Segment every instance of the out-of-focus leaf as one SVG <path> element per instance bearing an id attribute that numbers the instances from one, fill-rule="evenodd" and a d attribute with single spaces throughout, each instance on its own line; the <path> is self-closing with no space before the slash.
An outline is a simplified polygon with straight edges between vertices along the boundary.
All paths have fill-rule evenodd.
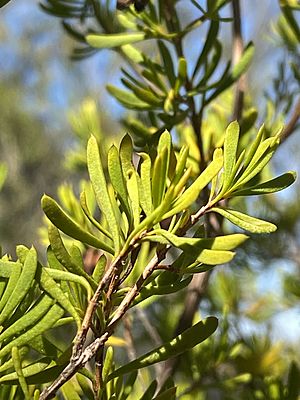
<path id="1" fill-rule="evenodd" d="M 1 163 L 0 164 L 0 191 L 5 181 L 7 174 L 7 168 L 5 164 Z"/>
<path id="2" fill-rule="evenodd" d="M 154 396 L 153 400 L 175 400 L 176 398 L 176 393 L 177 389 L 176 387 L 172 387 L 165 390 L 159 394 L 155 397 Z"/>
<path id="3" fill-rule="evenodd" d="M 165 72 L 168 78 L 171 87 L 174 87 L 175 83 L 176 77 L 174 69 L 174 66 L 171 54 L 168 48 L 164 43 L 163 41 L 158 41 L 158 45 L 160 53 L 161 56 L 163 61 Z"/>
<path id="4" fill-rule="evenodd" d="M 10 0 L 0 0 L 0 8 L 6 5 Z"/>
<path id="5" fill-rule="evenodd" d="M 196 75 L 199 70 L 200 67 L 204 64 L 207 59 L 209 53 L 214 45 L 215 42 L 218 34 L 219 28 L 219 21 L 217 21 L 211 20 L 209 29 L 206 38 L 203 48 L 197 60 L 193 75 L 194 76 Z"/>
<path id="6" fill-rule="evenodd" d="M 297 400 L 299 395 L 300 389 L 300 383 L 299 379 L 300 375 L 300 371 L 299 368 L 295 362 L 292 362 L 290 366 L 288 377 L 288 382 L 287 386 L 288 392 L 286 398 L 288 400 Z"/>
<path id="7" fill-rule="evenodd" d="M 107 89 L 109 93 L 117 99 L 121 104 L 130 109 L 143 110 L 147 110 L 152 108 L 152 105 L 149 104 L 144 101 L 140 100 L 135 94 L 130 91 L 124 90 L 119 88 L 112 85 L 106 85 Z"/>
<path id="8" fill-rule="evenodd" d="M 214 333 L 218 325 L 218 320 L 214 317 L 209 317 L 204 320 L 199 322 L 179 335 L 175 338 L 168 342 L 133 361 L 119 368 L 109 376 L 109 380 L 114 378 L 154 364 L 168 359 L 184 352 L 192 348 L 205 340 Z"/>
<path id="9" fill-rule="evenodd" d="M 137 64 L 139 64 L 143 62 L 143 54 L 136 48 L 130 44 L 125 44 L 127 45 L 122 45 L 121 48 L 124 54 L 133 62 Z"/>
<path id="10" fill-rule="evenodd" d="M 235 210 L 215 207 L 209 210 L 210 211 L 215 212 L 221 215 L 227 219 L 234 224 L 241 228 L 253 233 L 270 233 L 276 231 L 277 227 L 273 224 L 269 222 L 249 216 L 240 212 Z"/>
<path id="11" fill-rule="evenodd" d="M 132 33 L 110 34 L 96 35 L 92 34 L 86 36 L 87 43 L 93 47 L 104 49 L 102 48 L 112 48 L 130 44 L 138 42 L 144 40 L 146 35 L 142 32 L 136 32 Z"/>
<path id="12" fill-rule="evenodd" d="M 239 61 L 234 67 L 232 72 L 232 76 L 234 80 L 238 79 L 248 68 L 253 58 L 254 54 L 254 46 L 252 42 L 250 42 L 246 47 Z"/>

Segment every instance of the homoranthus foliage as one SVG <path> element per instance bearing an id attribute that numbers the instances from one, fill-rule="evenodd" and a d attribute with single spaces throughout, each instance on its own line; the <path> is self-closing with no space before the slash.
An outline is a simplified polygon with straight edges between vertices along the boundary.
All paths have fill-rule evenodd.
<path id="1" fill-rule="evenodd" d="M 66 399 L 176 399 L 177 385 L 171 376 L 139 379 L 142 369 L 173 358 L 204 342 L 195 353 L 203 363 L 205 352 L 215 338 L 214 334 L 218 327 L 218 318 L 210 316 L 193 324 L 180 327 L 174 336 L 142 355 L 121 364 L 115 344 L 123 340 L 113 334 L 126 319 L 128 311 L 188 287 L 194 275 L 207 274 L 216 266 L 230 262 L 235 255 L 234 250 L 248 239 L 244 231 L 257 234 L 273 233 L 277 228 L 274 224 L 240 211 L 238 198 L 277 192 L 291 185 L 295 179 L 295 173 L 290 171 L 271 179 L 264 179 L 264 172 L 286 132 L 278 121 L 255 128 L 258 111 L 245 101 L 234 102 L 231 98 L 243 98 L 241 82 L 253 56 L 254 44 L 246 45 L 236 61 L 223 62 L 220 36 L 220 24 L 235 23 L 238 1 L 207 1 L 206 8 L 193 0 L 187 3 L 194 7 L 195 19 L 185 24 L 178 15 L 177 1 L 139 2 L 116 12 L 116 2 L 44 0 L 41 5 L 47 12 L 64 19 L 63 27 L 80 45 L 72 55 L 76 59 L 88 56 L 103 48 L 110 48 L 121 54 L 128 66 L 122 69 L 124 90 L 108 84 L 108 90 L 124 107 L 140 112 L 139 117 L 131 116 L 124 121 L 132 136 L 126 134 L 118 145 L 104 151 L 101 135 L 92 131 L 87 143 L 86 160 L 89 177 L 77 201 L 71 191 L 64 190 L 64 205 L 71 204 L 66 211 L 51 197 L 43 195 L 42 208 L 48 220 L 47 264 L 39 262 L 35 249 L 17 245 L 15 261 L 7 254 L 0 259 L 0 385 L 0 397 L 4 399 L 46 399 L 61 395 Z M 202 24 L 208 24 L 204 43 L 193 66 L 184 55 L 184 39 Z M 297 399 L 297 365 L 292 363 L 288 382 L 266 382 L 266 393 L 276 385 L 279 399 Z M 294 15 L 298 7 L 292 2 L 282 2 L 284 15 L 292 32 L 299 30 Z M 227 389 L 236 384 L 251 384 L 252 378 L 250 373 L 223 380 L 222 385 Z M 217 103 L 228 100 L 234 104 L 233 117 L 213 113 Z M 224 234 L 221 228 L 225 220 L 238 227 L 240 233 Z M 97 249 L 97 261 L 87 271 L 86 258 L 91 249 Z M 135 44 L 151 39 L 149 46 L 155 48 L 155 58 Z M 233 5 L 233 17 L 222 17 Z M 64 332 L 64 345 L 54 338 Z M 239 349 L 230 349 L 228 357 L 239 354 Z M 257 389 L 251 398 L 264 398 Z M 221 349 L 217 357 L 223 358 Z"/>

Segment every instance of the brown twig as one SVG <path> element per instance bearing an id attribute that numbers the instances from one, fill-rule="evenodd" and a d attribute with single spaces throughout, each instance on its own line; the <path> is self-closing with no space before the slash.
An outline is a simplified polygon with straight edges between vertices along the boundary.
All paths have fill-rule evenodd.
<path id="1" fill-rule="evenodd" d="M 291 136 L 291 135 L 295 130 L 297 126 L 297 124 L 300 119 L 300 98 L 298 98 L 297 103 L 296 101 L 295 107 L 290 118 L 290 119 L 285 126 L 282 132 L 281 137 L 281 143 L 282 143 Z"/>
<path id="2" fill-rule="evenodd" d="M 53 398 L 57 390 L 67 381 L 93 357 L 94 357 L 97 352 L 105 343 L 112 334 L 116 326 L 130 307 L 133 301 L 140 291 L 144 283 L 153 272 L 158 264 L 164 259 L 169 248 L 167 245 L 155 255 L 150 261 L 139 278 L 136 283 L 126 295 L 117 309 L 102 335 L 96 339 L 80 353 L 76 357 L 72 357 L 69 363 L 59 376 L 49 387 L 44 389 L 40 396 L 40 400 L 45 400 Z"/>
<path id="3" fill-rule="evenodd" d="M 233 20 L 233 38 L 232 55 L 233 65 L 235 65 L 240 61 L 243 51 L 244 46 L 243 41 L 242 32 L 241 15 L 240 0 L 232 0 Z M 246 77 L 244 73 L 238 80 L 235 87 L 235 92 L 233 114 L 233 120 L 240 120 L 242 116 L 243 107 L 244 103 L 244 97 L 246 89 Z"/>
<path id="4" fill-rule="evenodd" d="M 81 354 L 91 322 L 94 314 L 97 307 L 100 296 L 104 288 L 108 285 L 112 278 L 118 271 L 122 267 L 122 262 L 127 256 L 130 251 L 134 245 L 132 242 L 132 246 L 128 248 L 125 252 L 121 253 L 112 263 L 102 278 L 92 298 L 89 302 L 82 324 L 81 331 L 76 335 L 75 343 L 73 348 L 72 359 L 76 359 Z"/>

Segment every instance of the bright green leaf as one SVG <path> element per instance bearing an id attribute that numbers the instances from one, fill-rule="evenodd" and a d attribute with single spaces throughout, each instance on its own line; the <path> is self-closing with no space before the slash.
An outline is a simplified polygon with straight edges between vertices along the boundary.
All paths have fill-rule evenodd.
<path id="1" fill-rule="evenodd" d="M 145 39 L 145 33 L 141 32 L 135 32 L 133 33 L 108 34 L 98 35 L 93 35 L 95 34 L 87 35 L 86 38 L 87 42 L 93 47 L 100 48 L 112 48 L 130 44 L 135 43 L 141 41 Z"/>
<path id="2" fill-rule="evenodd" d="M 276 231 L 277 227 L 273 224 L 269 222 L 259 219 L 250 216 L 234 210 L 216 207 L 213 208 L 208 211 L 216 212 L 221 215 L 227 219 L 234 224 L 241 228 L 253 233 L 270 233 Z"/>
<path id="3" fill-rule="evenodd" d="M 111 232 L 113 238 L 115 249 L 116 255 L 120 249 L 120 245 L 119 226 L 115 216 L 114 212 L 109 195 L 100 157 L 99 152 L 97 141 L 95 137 L 91 136 L 88 142 L 87 149 L 87 163 L 90 177 L 91 181 L 95 194 L 98 205 L 101 211 L 104 215 Z"/>
<path id="4" fill-rule="evenodd" d="M 103 250 L 108 252 L 112 254 L 113 252 L 112 248 L 106 244 L 90 233 L 84 230 L 78 223 L 71 219 L 51 197 L 44 195 L 42 198 L 42 207 L 45 213 L 48 218 L 56 227 L 69 236 L 73 238 L 89 245 Z"/>

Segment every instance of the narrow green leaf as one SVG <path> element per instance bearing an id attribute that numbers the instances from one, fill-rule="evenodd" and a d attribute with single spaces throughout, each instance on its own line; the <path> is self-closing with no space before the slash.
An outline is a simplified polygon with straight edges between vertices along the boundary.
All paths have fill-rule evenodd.
<path id="1" fill-rule="evenodd" d="M 290 171 L 283 174 L 273 179 L 259 184 L 254 186 L 239 190 L 234 192 L 234 196 L 242 196 L 259 195 L 277 192 L 282 190 L 288 187 L 293 184 L 296 179 L 296 171 Z"/>
<path id="2" fill-rule="evenodd" d="M 6 344 L 0 351 L 0 358 L 1 358 L 10 353 L 13 346 L 20 347 L 26 344 L 31 340 L 44 332 L 53 326 L 64 314 L 64 310 L 58 304 L 54 304 L 50 309 L 47 314 L 45 314 L 43 318 L 29 330 L 28 330 L 17 338 Z"/>
<path id="3" fill-rule="evenodd" d="M 103 250 L 113 254 L 112 248 L 106 244 L 90 233 L 81 228 L 79 224 L 71 219 L 60 207 L 50 196 L 44 195 L 42 198 L 42 207 L 45 213 L 48 218 L 56 227 L 69 236 L 73 238 L 89 245 Z"/>
<path id="4" fill-rule="evenodd" d="M 250 162 L 247 168 L 243 171 L 241 175 L 237 180 L 232 187 L 230 191 L 231 192 L 240 188 L 244 187 L 246 183 L 256 176 L 257 176 L 268 163 L 272 157 L 275 151 L 279 144 L 279 139 L 275 138 L 271 138 L 267 139 L 259 145 L 257 150 L 253 158 Z"/>
<path id="5" fill-rule="evenodd" d="M 164 295 L 173 293 L 177 293 L 181 290 L 187 287 L 190 283 L 192 279 L 192 276 L 190 276 L 186 278 L 185 279 L 164 285 L 158 286 L 160 285 L 153 284 L 155 285 L 149 285 L 142 288 L 139 294 L 135 299 L 133 306 L 134 306 L 142 302 L 150 297 L 151 297 L 151 300 L 155 301 L 155 296 L 161 295 L 165 296 Z"/>
<path id="6" fill-rule="evenodd" d="M 184 251 L 189 252 L 194 248 L 199 249 L 224 250 L 230 250 L 234 249 L 243 243 L 248 239 L 248 236 L 241 234 L 234 234 L 222 236 L 218 236 L 213 238 L 200 238 L 180 237 L 173 234 L 165 230 L 161 229 L 158 229 L 154 231 L 156 235 L 155 236 L 159 235 L 163 236 L 166 240 Z M 152 235 L 144 236 L 144 241 L 148 238 L 151 240 Z M 163 244 L 167 244 L 165 241 Z"/>
<path id="7" fill-rule="evenodd" d="M 199 322 L 179 335 L 168 343 L 166 343 L 133 361 L 124 366 L 119 368 L 109 376 L 109 380 L 114 378 L 131 372 L 154 364 L 168 359 L 184 352 L 192 348 L 205 340 L 214 333 L 218 325 L 218 320 L 214 317 L 209 317 L 204 320 Z"/>
<path id="8" fill-rule="evenodd" d="M 163 189 L 165 185 L 165 178 L 163 172 L 164 167 L 165 165 L 164 161 L 167 156 L 167 150 L 165 147 L 164 151 L 165 150 L 163 154 L 159 154 L 156 158 L 153 166 L 152 181 L 152 195 L 153 207 L 156 208 L 161 204 L 161 202 L 163 195 Z"/>
<path id="9" fill-rule="evenodd" d="M 155 380 L 151 382 L 151 383 L 142 396 L 139 400 L 147 400 L 152 399 L 156 391 L 157 385 L 157 381 Z"/>
<path id="10" fill-rule="evenodd" d="M 51 358 L 49 357 L 44 357 L 34 363 L 24 367 L 22 370 L 23 374 L 25 378 L 28 378 L 37 374 L 41 372 L 47 368 L 50 364 L 51 362 Z M 18 378 L 16 372 L 12 372 L 1 377 L 0 379 L 0 383 L 6 383 L 15 384 Z M 27 383 L 30 379 L 26 379 Z M 35 385 L 38 381 L 34 381 Z M 48 380 L 51 380 L 50 376 Z"/>
<path id="11" fill-rule="evenodd" d="M 276 225 L 266 221 L 252 217 L 235 210 L 216 207 L 213 208 L 208 211 L 215 212 L 221 215 L 227 219 L 234 224 L 241 228 L 253 233 L 269 233 L 273 232 L 277 229 Z"/>
<path id="12" fill-rule="evenodd" d="M 98 283 L 104 274 L 107 263 L 107 260 L 104 254 L 102 254 L 99 259 L 96 265 L 92 276 L 94 280 Z"/>
<path id="13" fill-rule="evenodd" d="M 233 173 L 236 161 L 236 157 L 239 137 L 240 128 L 238 122 L 234 121 L 234 122 L 230 123 L 226 130 L 225 134 L 224 147 L 224 164 L 223 183 L 223 187 L 222 191 L 226 191 L 232 182 L 233 178 L 232 173 Z"/>
<path id="14" fill-rule="evenodd" d="M 112 237 L 110 233 L 94 218 L 90 211 L 88 207 L 86 193 L 84 190 L 80 195 L 80 204 L 83 211 L 86 216 L 93 225 L 104 235 L 108 238 L 112 240 Z"/>
<path id="15" fill-rule="evenodd" d="M 176 165 L 176 169 L 174 179 L 175 184 L 177 184 L 181 178 L 183 174 L 186 167 L 189 151 L 188 147 L 184 146 L 181 149 L 177 159 Z"/>
<path id="16" fill-rule="evenodd" d="M 33 325 L 45 315 L 54 302 L 53 298 L 52 298 L 45 294 L 43 294 L 35 303 L 29 311 L 6 329 L 1 333 L 0 338 L 0 343 L 1 343 L 8 338 L 12 336 L 17 336 L 21 332 L 29 327 Z"/>
<path id="17" fill-rule="evenodd" d="M 9 358 L 8 361 L 2 363 L 0 367 L 1 376 L 4 371 L 11 370 L 13 367 L 13 363 L 11 358 Z M 29 346 L 24 346 L 19 348 L 19 352 L 21 357 L 24 357 L 28 354 L 29 350 Z M 14 373 L 15 375 L 15 379 L 17 379 L 16 373 Z M 1 384 L 1 380 L 0 382 Z"/>
<path id="18" fill-rule="evenodd" d="M 161 134 L 158 144 L 157 149 L 158 156 L 161 156 L 162 161 L 161 166 L 161 175 L 159 180 L 160 184 L 158 184 L 159 188 L 159 201 L 158 203 L 159 205 L 163 197 L 167 184 L 167 180 L 169 172 L 170 164 L 171 150 L 172 142 L 170 133 L 166 130 Z M 153 175 L 153 180 L 155 180 L 154 177 Z M 155 168 L 155 163 L 154 165 L 154 170 Z M 154 205 L 155 207 L 155 203 L 154 201 Z"/>
<path id="19" fill-rule="evenodd" d="M 7 262 L 1 262 L 0 260 L 0 266 L 1 276 L 3 276 L 4 275 L 6 271 L 4 270 L 7 265 L 8 269 L 7 267 L 7 273 L 9 273 L 9 280 L 5 288 L 5 290 L 2 296 L 1 295 L 0 307 L 0 311 L 2 311 L 10 297 L 18 281 L 21 274 L 22 268 L 21 264 L 19 263 Z"/>
<path id="20" fill-rule="evenodd" d="M 135 94 L 130 91 L 124 90 L 119 88 L 112 85 L 107 85 L 106 87 L 109 93 L 114 97 L 123 105 L 127 108 L 129 109 L 142 110 L 147 110 L 152 109 L 152 105 L 140 100 Z"/>
<path id="21" fill-rule="evenodd" d="M 122 81 L 126 87 L 128 87 L 134 94 L 138 99 L 154 107 L 160 107 L 162 104 L 163 98 L 159 97 L 157 93 L 153 93 L 153 92 L 150 88 L 146 87 L 142 88 L 139 84 L 138 86 L 124 79 L 122 79 Z"/>
<path id="22" fill-rule="evenodd" d="M 60 234 L 58 230 L 55 226 L 51 225 L 49 228 L 48 233 L 51 248 L 55 256 L 60 263 L 70 272 L 84 277 L 89 283 L 94 290 L 97 285 L 93 280 L 81 267 L 76 264 L 67 251 L 61 238 Z"/>
<path id="23" fill-rule="evenodd" d="M 19 382 L 19 383 L 24 395 L 24 400 L 30 400 L 31 398 L 29 391 L 29 389 L 22 371 L 21 359 L 18 348 L 17 347 L 13 347 L 11 353 L 14 366 Z"/>
<path id="24" fill-rule="evenodd" d="M 69 380 L 61 387 L 60 392 L 61 392 L 64 399 L 65 400 L 81 400 L 81 396 L 79 394 L 76 389 L 76 387 L 72 381 Z"/>
<path id="25" fill-rule="evenodd" d="M 31 286 L 34 279 L 37 267 L 37 255 L 35 249 L 31 248 L 26 257 L 25 263 L 24 263 L 21 274 L 18 280 L 12 293 L 4 307 L 0 315 L 0 325 L 9 317 L 13 311 L 22 301 L 29 290 Z"/>
<path id="26" fill-rule="evenodd" d="M 130 44 L 124 44 L 126 45 L 122 45 L 121 48 L 122 51 L 130 60 L 131 61 L 137 64 L 138 64 L 142 63 L 144 59 L 143 54 L 143 53 L 136 48 Z"/>
<path id="27" fill-rule="evenodd" d="M 89 379 L 85 376 L 79 373 L 75 375 L 77 376 L 76 377 L 77 381 L 83 393 L 84 399 L 87 400 L 94 400 L 94 393 L 91 386 Z"/>
<path id="28" fill-rule="evenodd" d="M 300 390 L 300 386 L 299 379 L 300 371 L 298 365 L 293 361 L 290 366 L 288 376 L 288 382 L 287 387 L 288 391 L 286 399 L 289 400 L 297 400 L 299 395 Z"/>
<path id="29" fill-rule="evenodd" d="M 176 393 L 177 389 L 176 387 L 172 387 L 165 390 L 161 393 L 156 396 L 153 400 L 176 400 Z"/>
<path id="30" fill-rule="evenodd" d="M 109 346 L 106 351 L 102 374 L 102 379 L 106 382 L 109 375 L 113 367 L 114 355 L 114 351 L 112 346 Z"/>
<path id="31" fill-rule="evenodd" d="M 144 40 L 146 35 L 142 32 L 135 32 L 131 33 L 110 34 L 96 35 L 92 34 L 86 36 L 87 43 L 93 47 L 104 49 L 102 48 L 112 48 L 121 46 L 138 42 Z"/>
<path id="32" fill-rule="evenodd" d="M 287 21 L 289 26 L 293 32 L 297 41 L 298 41 L 298 45 L 300 42 L 300 30 L 299 23 L 295 17 L 294 16 L 291 8 L 287 6 L 282 6 L 281 9 Z M 298 3 L 296 6 L 299 11 L 300 7 Z"/>
<path id="33" fill-rule="evenodd" d="M 140 176 L 139 193 L 140 203 L 142 208 L 146 215 L 146 216 L 150 215 L 153 209 L 152 199 L 151 178 L 151 161 L 150 156 L 146 153 L 139 153 L 142 160 L 140 168 Z"/>
<path id="34" fill-rule="evenodd" d="M 218 173 L 221 169 L 223 165 L 223 157 L 221 149 L 216 149 L 217 154 L 209 165 L 200 175 L 190 187 L 177 199 L 173 205 L 171 210 L 167 212 L 164 216 L 165 219 L 176 214 L 182 211 L 190 206 L 198 197 L 202 189 L 207 186 L 207 185 Z"/>
<path id="35" fill-rule="evenodd" d="M 81 324 L 80 318 L 75 308 L 72 304 L 68 298 L 63 292 L 59 286 L 51 276 L 47 272 L 46 268 L 41 268 L 39 272 L 38 280 L 42 288 L 46 292 L 61 305 L 61 307 L 65 309 L 74 319 L 77 325 L 78 330 L 80 328 Z M 57 271 L 58 273 L 64 271 Z"/>
<path id="36" fill-rule="evenodd" d="M 126 177 L 128 173 L 133 167 L 132 161 L 133 153 L 133 145 L 131 137 L 127 134 L 122 138 L 122 140 L 120 146 L 120 157 L 122 169 L 124 177 Z"/>
<path id="37" fill-rule="evenodd" d="M 254 54 L 254 46 L 252 42 L 250 42 L 246 47 L 239 61 L 234 67 L 232 73 L 232 77 L 235 81 L 236 80 L 247 70 L 253 58 Z"/>
<path id="38" fill-rule="evenodd" d="M 131 216 L 130 207 L 128 201 L 128 194 L 127 189 L 122 170 L 118 149 L 113 145 L 108 152 L 108 169 L 110 180 L 115 191 L 117 193 L 123 209 L 129 221 L 131 220 Z"/>
<path id="39" fill-rule="evenodd" d="M 158 241 L 159 243 L 166 244 L 170 244 L 184 251 L 189 255 L 194 255 L 199 262 L 209 265 L 217 265 L 226 263 L 231 261 L 235 254 L 235 253 L 227 250 L 234 248 L 234 244 L 240 244 L 246 239 L 245 234 L 238 238 L 233 238 L 232 242 L 230 238 L 222 237 L 222 239 L 217 240 L 217 238 L 213 239 L 203 239 L 179 237 L 163 230 L 156 230 L 163 237 L 157 236 L 146 236 L 144 240 Z M 162 238 L 166 238 L 165 242 Z"/>
<path id="40" fill-rule="evenodd" d="M 105 178 L 101 162 L 99 152 L 97 141 L 95 137 L 91 136 L 88 142 L 87 149 L 87 163 L 90 177 L 91 181 L 95 194 L 98 205 L 101 211 L 104 215 L 113 237 L 114 244 L 115 250 L 115 254 L 118 254 L 120 247 L 120 243 L 119 226 L 116 219 L 109 195 L 107 188 L 107 184 Z"/>
<path id="41" fill-rule="evenodd" d="M 222 54 L 222 46 L 219 40 L 216 39 L 213 45 L 213 53 L 208 65 L 205 66 L 205 71 L 204 75 L 201 76 L 201 79 L 194 88 L 193 90 L 188 92 L 188 96 L 194 95 L 201 90 L 204 90 L 209 80 L 217 68 L 219 64 Z"/>
<path id="42" fill-rule="evenodd" d="M 167 77 L 169 81 L 171 87 L 174 87 L 175 82 L 176 78 L 172 57 L 168 48 L 164 43 L 163 41 L 158 41 L 158 45 L 161 57 L 164 65 L 164 69 Z"/>
<path id="43" fill-rule="evenodd" d="M 137 174 L 134 168 L 132 168 L 129 172 L 128 170 L 128 175 L 126 178 L 127 187 L 128 195 L 130 200 L 134 226 L 135 228 L 140 222 L 140 207 L 139 192 Z"/>
<path id="44" fill-rule="evenodd" d="M 245 157 L 244 164 L 244 168 L 248 168 L 247 167 L 253 158 L 258 148 L 258 147 L 262 141 L 265 133 L 265 128 L 264 123 L 260 128 L 252 144 L 251 144 L 250 148 Z"/>
<path id="45" fill-rule="evenodd" d="M 218 33 L 219 29 L 219 21 L 217 21 L 211 20 L 209 29 L 206 38 L 203 48 L 197 60 L 195 68 L 194 67 L 193 77 L 196 77 L 195 76 L 199 70 L 200 67 L 207 61 L 208 55 L 214 45 L 217 38 Z"/>

